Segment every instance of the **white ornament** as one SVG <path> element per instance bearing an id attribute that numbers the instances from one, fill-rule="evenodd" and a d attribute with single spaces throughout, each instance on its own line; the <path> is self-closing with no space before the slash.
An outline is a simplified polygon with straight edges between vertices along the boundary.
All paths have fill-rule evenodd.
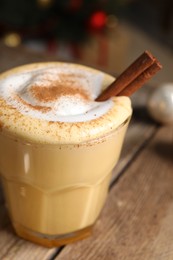
<path id="1" fill-rule="evenodd" d="M 163 124 L 173 124 L 173 83 L 168 83 L 161 85 L 161 86 L 154 90 L 148 100 L 147 106 L 149 113 L 153 119 Z"/>

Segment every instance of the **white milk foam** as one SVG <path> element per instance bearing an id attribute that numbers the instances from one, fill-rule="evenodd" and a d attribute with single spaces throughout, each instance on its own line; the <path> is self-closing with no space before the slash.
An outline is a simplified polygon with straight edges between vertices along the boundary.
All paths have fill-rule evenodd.
<path id="1" fill-rule="evenodd" d="M 69 68 L 68 65 L 62 65 L 58 67 L 50 66 L 39 69 L 35 69 L 9 76 L 0 82 L 0 96 L 2 96 L 8 104 L 14 107 L 23 114 L 35 118 L 48 121 L 73 122 L 79 122 L 88 121 L 100 117 L 108 111 L 113 105 L 112 99 L 104 102 L 96 102 L 94 101 L 101 91 L 103 76 L 102 72 L 98 74 L 79 68 Z M 44 93 L 44 88 L 48 88 L 50 86 L 58 84 L 63 88 L 67 83 L 69 88 L 72 85 L 76 86 L 77 85 L 79 89 L 83 90 L 89 97 L 89 99 L 83 98 L 85 97 L 77 93 L 73 94 L 66 93 L 50 100 L 40 100 L 31 92 L 33 85 L 42 89 L 40 93 Z M 66 83 L 66 76 L 68 81 Z"/>

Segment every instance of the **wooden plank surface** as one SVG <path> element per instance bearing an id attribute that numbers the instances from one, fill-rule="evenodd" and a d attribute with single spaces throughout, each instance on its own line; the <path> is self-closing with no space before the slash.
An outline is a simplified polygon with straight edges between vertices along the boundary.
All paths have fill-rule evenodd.
<path id="1" fill-rule="evenodd" d="M 44 61 L 56 60 L 56 58 L 51 56 L 41 54 L 31 51 L 30 51 L 25 48 L 20 46 L 21 47 L 9 48 L 5 46 L 5 45 L 0 42 L 0 72 L 2 72 L 11 68 L 17 66 L 23 65 L 29 63 Z"/>
<path id="2" fill-rule="evenodd" d="M 12 231 L 9 224 L 7 230 L 7 225 L 6 220 L 4 224 L 4 217 L 6 214 L 6 212 L 3 205 L 1 205 L 0 211 L 2 212 L 4 211 L 3 215 L 0 214 L 0 222 L 2 227 L 3 223 L 6 227 L 0 230 L 0 245 L 5 235 L 6 242 L 3 246 L 3 251 L 0 250 L 0 259 L 14 259 L 18 260 L 21 256 L 22 260 L 26 255 L 31 256 L 35 259 L 37 258 L 39 260 L 47 258 L 56 253 L 56 249 L 47 249 L 33 244 L 17 237 Z M 153 124 L 149 125 L 142 124 L 134 121 L 131 124 L 127 133 L 127 136 L 123 151 L 122 158 L 120 161 L 120 165 L 117 165 L 117 168 L 114 173 L 113 180 L 119 173 L 119 171 L 122 171 L 125 166 L 131 161 L 133 157 L 140 148 L 148 139 L 154 133 L 156 128 Z M 125 148 L 127 143 L 127 149 Z"/>
<path id="3" fill-rule="evenodd" d="M 106 260 L 132 260 L 173 260 L 173 245 L 172 241 L 173 237 L 173 159 L 173 127 L 162 127 L 151 141 L 149 145 L 139 154 L 135 161 L 126 170 L 126 172 L 112 188 L 101 216 L 95 227 L 93 236 L 83 241 L 78 242 L 73 245 L 66 246 L 56 258 L 56 260 L 65 260 L 69 259 L 74 260 L 95 260 L 99 259 Z"/>
<path id="4" fill-rule="evenodd" d="M 55 248 L 53 249 L 47 249 L 33 244 L 25 241 L 19 238 L 14 234 L 9 221 L 7 213 L 3 204 L 2 193 L 0 188 L 0 259 L 24 259 L 27 255 L 28 259 L 48 259 L 59 250 Z M 117 177 L 123 170 L 130 161 L 132 161 L 136 153 L 140 150 L 143 145 L 153 134 L 155 132 L 156 126 L 152 124 L 146 124 L 145 120 L 141 119 L 141 121 L 137 120 L 131 123 L 126 137 L 125 144 L 122 154 L 121 159 L 119 163 L 114 171 L 112 181 L 114 181 Z M 6 70 L 14 66 L 17 66 L 25 63 L 46 60 L 50 59 L 48 57 L 44 57 L 41 55 L 32 55 L 23 49 L 16 50 L 7 48 L 3 46 L 0 46 L 2 55 L 0 61 L 0 71 Z"/>
<path id="5" fill-rule="evenodd" d="M 45 258 L 45 259 L 49 257 L 56 252 L 57 249 L 48 249 L 36 246 L 19 238 L 14 234 L 10 225 L 7 213 L 3 204 L 2 192 L 0 188 L 0 259 L 3 259 L 3 257 L 10 259 L 18 259 L 23 257 L 32 255 L 32 258 L 42 259 Z M 132 160 L 132 159 L 137 150 L 140 149 L 141 145 L 151 136 L 155 128 L 152 124 L 150 125 L 141 124 L 140 122 L 136 121 L 135 123 L 131 123 L 127 136 L 126 140 L 126 144 L 124 148 L 120 162 L 114 172 L 113 179 L 122 171 L 128 161 Z M 1 44 L 0 45 L 0 51 L 1 55 L 0 64 L 0 70 L 1 72 L 12 67 L 20 65 L 27 63 L 50 60 L 50 57 L 30 52 L 28 52 L 24 49 L 20 48 L 8 48 Z"/>

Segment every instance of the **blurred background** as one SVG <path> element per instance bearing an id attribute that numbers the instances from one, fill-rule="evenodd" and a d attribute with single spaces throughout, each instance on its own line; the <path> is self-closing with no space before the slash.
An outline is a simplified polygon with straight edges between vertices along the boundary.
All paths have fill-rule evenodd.
<path id="1" fill-rule="evenodd" d="M 33 52 L 47 54 L 52 59 L 71 61 L 86 64 L 103 70 L 115 75 L 121 73 L 123 69 L 145 50 L 147 49 L 153 52 L 163 64 L 164 68 L 153 80 L 162 81 L 172 81 L 173 55 L 173 0 L 87 0 L 0 0 L 0 36 L 1 42 L 7 46 L 14 48 L 24 47 Z"/>

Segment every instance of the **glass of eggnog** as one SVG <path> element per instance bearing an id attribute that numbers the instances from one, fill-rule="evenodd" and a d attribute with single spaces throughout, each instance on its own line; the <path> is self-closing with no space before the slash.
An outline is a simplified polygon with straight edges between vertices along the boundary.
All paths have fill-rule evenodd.
<path id="1" fill-rule="evenodd" d="M 122 96 L 111 98 L 103 102 L 95 102 L 96 97 L 115 79 L 113 77 L 100 71 L 81 65 L 57 62 L 49 62 L 47 63 L 38 63 L 26 65 L 12 69 L 0 75 L 0 174 L 7 207 L 12 224 L 16 232 L 20 237 L 45 246 L 51 247 L 66 244 L 83 238 L 89 234 L 101 211 L 105 202 L 110 181 L 112 171 L 119 158 L 124 138 L 132 112 L 130 98 Z"/>

